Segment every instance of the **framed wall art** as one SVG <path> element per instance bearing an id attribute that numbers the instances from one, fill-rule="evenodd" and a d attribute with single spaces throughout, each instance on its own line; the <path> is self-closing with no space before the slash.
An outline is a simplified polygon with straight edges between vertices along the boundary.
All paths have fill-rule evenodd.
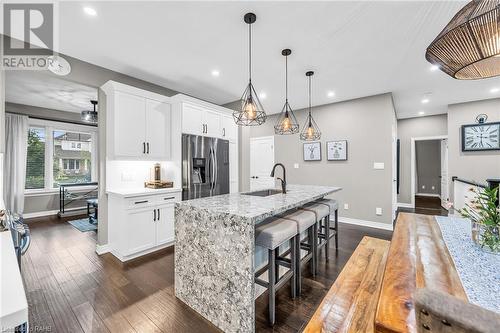
<path id="1" fill-rule="evenodd" d="M 327 147 L 327 160 L 330 161 L 346 161 L 348 157 L 347 153 L 348 145 L 347 140 L 339 140 L 337 141 L 330 141 L 326 143 Z"/>
<path id="2" fill-rule="evenodd" d="M 308 143 L 304 143 L 303 146 L 303 151 L 304 161 L 321 161 L 321 143 L 319 142 L 312 142 Z"/>

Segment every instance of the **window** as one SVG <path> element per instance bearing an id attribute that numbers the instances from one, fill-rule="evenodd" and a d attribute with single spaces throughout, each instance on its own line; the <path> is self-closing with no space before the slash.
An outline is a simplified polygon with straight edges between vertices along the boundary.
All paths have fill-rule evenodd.
<path id="1" fill-rule="evenodd" d="M 28 131 L 27 159 L 26 170 L 26 182 L 25 189 L 43 189 L 45 186 L 45 128 L 30 127 Z"/>
<path id="2" fill-rule="evenodd" d="M 96 128 L 86 126 L 31 119 L 28 135 L 28 144 L 26 174 L 26 190 L 33 191 L 52 190 L 58 188 L 60 184 L 77 183 L 86 183 L 94 181 L 97 173 L 95 160 L 97 155 L 93 143 L 97 135 Z"/>

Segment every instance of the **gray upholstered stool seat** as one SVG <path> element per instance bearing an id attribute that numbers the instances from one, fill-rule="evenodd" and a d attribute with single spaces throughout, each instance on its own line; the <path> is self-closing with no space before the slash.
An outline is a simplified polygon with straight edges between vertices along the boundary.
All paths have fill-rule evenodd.
<path id="1" fill-rule="evenodd" d="M 263 222 L 255 227 L 255 244 L 258 246 L 264 247 L 270 250 L 272 250 L 276 248 L 292 238 L 297 234 L 297 226 L 295 222 L 289 220 L 285 220 L 280 218 L 272 218 L 269 220 Z"/>
<path id="2" fill-rule="evenodd" d="M 316 202 L 312 202 L 307 204 L 299 209 L 312 212 L 316 215 L 316 221 L 319 225 L 320 228 L 316 227 L 316 239 L 313 245 L 313 256 L 315 256 L 314 275 L 316 274 L 317 270 L 317 264 L 319 257 L 319 250 L 325 246 L 325 257 L 327 261 L 329 258 L 329 228 L 324 228 L 324 226 L 329 226 L 330 211 L 330 207 L 328 204 Z M 323 228 L 325 229 L 325 233 L 320 232 Z"/>
<path id="3" fill-rule="evenodd" d="M 297 224 L 298 234 L 297 240 L 295 242 L 296 250 L 296 261 L 295 265 L 296 269 L 296 283 L 297 293 L 300 297 L 301 291 L 301 266 L 312 260 L 311 271 L 313 275 L 316 273 L 316 264 L 317 266 L 315 247 L 317 236 L 317 225 L 316 214 L 311 211 L 298 209 L 281 216 L 284 219 L 293 221 Z M 302 243 L 301 234 L 307 230 L 307 235 L 308 243 Z M 306 250 L 307 254 L 301 259 L 301 250 Z"/>
<path id="4" fill-rule="evenodd" d="M 291 294 L 292 298 L 296 298 L 296 243 L 298 238 L 297 225 L 295 221 L 274 217 L 268 219 L 255 227 L 255 245 L 268 249 L 268 264 L 255 273 L 255 283 L 267 288 L 269 297 L 269 321 L 272 326 L 275 322 L 275 297 L 276 293 L 287 281 L 291 280 Z M 290 251 L 285 252 L 290 254 L 290 258 L 286 258 L 285 255 L 280 256 L 279 247 L 283 245 L 290 240 Z M 289 269 L 286 273 L 280 276 L 279 271 L 280 265 Z M 259 278 L 266 270 L 268 273 L 268 282 Z"/>
<path id="5" fill-rule="evenodd" d="M 332 227 L 328 220 L 328 222 L 324 227 L 329 226 L 329 238 L 335 237 L 335 247 L 338 252 L 338 203 L 336 200 L 332 199 L 326 199 L 324 198 L 316 201 L 320 203 L 330 206 L 330 215 L 334 214 L 334 227 Z M 319 227 L 321 228 L 320 233 L 325 234 L 326 234 L 326 229 L 323 233 L 323 227 Z"/>
<path id="6" fill-rule="evenodd" d="M 316 216 L 316 220 L 319 221 L 324 218 L 330 215 L 330 210 L 329 206 L 322 203 L 315 202 L 304 205 L 300 209 L 313 212 Z"/>

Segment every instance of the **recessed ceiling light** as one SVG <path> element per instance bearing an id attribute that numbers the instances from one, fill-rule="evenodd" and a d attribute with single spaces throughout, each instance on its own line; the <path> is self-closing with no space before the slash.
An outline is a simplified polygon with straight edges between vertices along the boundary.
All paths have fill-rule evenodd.
<path id="1" fill-rule="evenodd" d="M 84 7 L 83 9 L 86 14 L 92 16 L 96 16 L 97 14 L 96 10 L 90 7 Z"/>
<path id="2" fill-rule="evenodd" d="M 432 65 L 430 68 L 431 71 L 437 71 L 439 68 L 439 66 L 437 65 Z"/>
<path id="3" fill-rule="evenodd" d="M 218 77 L 220 76 L 220 72 L 217 70 L 212 70 L 211 74 L 213 75 L 211 76 Z"/>
<path id="4" fill-rule="evenodd" d="M 268 96 L 267 95 L 265 92 L 262 92 L 259 94 L 259 98 L 264 99 Z"/>
<path id="5" fill-rule="evenodd" d="M 489 91 L 492 93 L 496 93 L 500 91 L 500 88 L 496 87 L 494 88 L 493 88 Z"/>
<path id="6" fill-rule="evenodd" d="M 418 114 L 421 115 L 425 115 L 425 112 L 423 111 L 419 111 Z"/>
<path id="7" fill-rule="evenodd" d="M 335 92 L 333 91 L 328 91 L 327 94 L 328 97 L 334 97 L 335 96 Z"/>
<path id="8" fill-rule="evenodd" d="M 430 101 L 429 98 L 425 97 L 421 100 L 422 105 L 423 104 L 425 104 L 429 102 Z"/>

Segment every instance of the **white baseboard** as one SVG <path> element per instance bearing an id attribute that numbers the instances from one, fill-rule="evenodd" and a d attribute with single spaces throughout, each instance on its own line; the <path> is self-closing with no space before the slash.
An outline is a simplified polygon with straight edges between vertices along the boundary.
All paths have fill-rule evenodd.
<path id="1" fill-rule="evenodd" d="M 391 222 L 390 224 L 378 222 L 363 220 L 351 218 L 343 217 L 339 217 L 339 222 L 349 224 L 362 226 L 380 229 L 386 230 L 393 231 L 393 225 Z"/>
<path id="2" fill-rule="evenodd" d="M 414 195 L 418 196 L 431 197 L 435 197 L 439 198 L 442 197 L 438 194 L 426 193 L 417 193 Z"/>
<path id="3" fill-rule="evenodd" d="M 42 211 L 38 212 L 28 213 L 23 214 L 23 218 L 25 219 L 41 217 L 55 215 L 60 211 L 58 210 L 49 210 L 47 211 Z"/>
<path id="4" fill-rule="evenodd" d="M 412 204 L 410 203 L 397 203 L 397 207 L 406 208 L 414 208 Z"/>
<path id="5" fill-rule="evenodd" d="M 97 243 L 96 248 L 96 252 L 99 256 L 100 255 L 110 252 L 109 244 L 98 245 Z"/>

